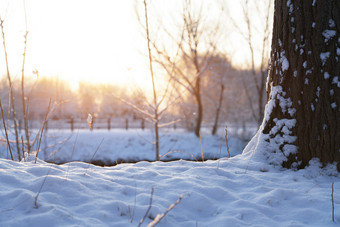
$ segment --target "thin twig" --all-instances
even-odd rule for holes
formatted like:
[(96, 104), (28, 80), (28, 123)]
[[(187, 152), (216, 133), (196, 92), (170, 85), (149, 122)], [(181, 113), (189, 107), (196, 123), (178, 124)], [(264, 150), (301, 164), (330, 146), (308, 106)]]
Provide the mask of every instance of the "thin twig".
[(202, 162), (204, 162), (203, 148), (202, 143), (201, 132), (199, 131), (200, 142), (201, 148), (201, 152)]
[(24, 161), (26, 162), (25, 157), (25, 147), (24, 143), (23, 136), (21, 136), (22, 148), (22, 153)]
[(47, 120), (48, 115), (50, 111), (51, 102), (51, 98), (50, 97), (49, 102), (48, 108), (47, 110), (43, 124), (41, 130), (41, 132), (39, 140), (37, 152), (36, 151), (35, 164), (37, 161), (37, 159), (40, 149), (41, 142), (43, 133)]
[(181, 194), (179, 198), (175, 203), (170, 205), (166, 212), (161, 214), (157, 214), (157, 215), (153, 221), (146, 226), (149, 227), (153, 227), (157, 225), (172, 209), (180, 203), (183, 197), (183, 194)]
[(44, 179), (42, 184), (41, 185), (39, 190), (35, 198), (34, 208), (36, 208), (37, 210), (38, 206), (37, 201), (41, 191), (46, 181), (47, 177), (49, 174), (51, 170), (52, 165), (50, 165), (49, 169)]
[(15, 107), (14, 100), (14, 96), (12, 82), (10, 74), (9, 67), (7, 51), (6, 43), (5, 38), (4, 27), (3, 22), (4, 24), (4, 20), (0, 17), (0, 24), (3, 42), (3, 46), (4, 50), (5, 58), (6, 65), (7, 77), (9, 85), (9, 100), (11, 108), (8, 110), (12, 109), (12, 115), (14, 123), (14, 127), (16, 139), (16, 145), (18, 156), (18, 160), (21, 161), (21, 157), (19, 143), (19, 138), (17, 126), (17, 121)]
[[(90, 163), (91, 163), (94, 157), (99, 149), (101, 145), (104, 140), (104, 138), (102, 138), (101, 142), (100, 142), (95, 151), (89, 162)], [(88, 165), (86, 169), (85, 174), (87, 173), (87, 169), (88, 169), (90, 165)]]
[(225, 132), (225, 137), (227, 149), (229, 159), (231, 157), (229, 149), (228, 141), (227, 134), (228, 136), (227, 127), (226, 125)]
[(218, 160), (218, 164), (217, 169), (219, 169), (220, 162), (221, 158), (222, 144), (222, 138), (221, 136), (220, 142), (219, 155)]
[(5, 132), (6, 138), (6, 140), (10, 153), (12, 161), (13, 159), (14, 161), (10, 145), (8, 136), (7, 129), (4, 117), (3, 108), (2, 109), (1, 98), (0, 101), (0, 105), (2, 117), (3, 124)]
[(332, 221), (334, 222), (335, 221), (334, 218), (334, 182), (332, 182), (332, 191), (331, 195), (332, 205)]
[[(75, 148), (77, 141), (79, 132), (79, 128), (78, 128), (75, 141), (73, 147), (72, 153), (71, 156), (71, 160), (69, 161), (72, 161), (72, 158), (74, 154)], [(66, 178), (67, 180), (70, 165), (68, 165), (66, 176)]]
[(25, 18), (26, 32), (24, 36), (24, 47), (23, 54), (22, 73), (21, 88), (22, 96), (22, 100), (23, 112), (24, 122), (25, 134), (27, 142), (27, 153), (30, 153), (31, 149), (29, 132), (28, 125), (28, 104), (26, 104), (25, 89), (25, 65), (26, 57), (27, 39), (28, 35), (27, 24), (27, 20), (26, 9), (25, 0), (23, 2)]
[(132, 223), (134, 218), (136, 205), (136, 196), (137, 192), (136, 183), (135, 184), (135, 189), (134, 202), (134, 206), (132, 214), (131, 213), (130, 206), (127, 207), (129, 207), (130, 219), (130, 223)]
[(150, 198), (150, 201), (149, 206), (144, 216), (140, 221), (138, 227), (140, 227), (146, 218), (152, 206), (152, 200), (154, 191), (154, 187), (152, 187)]

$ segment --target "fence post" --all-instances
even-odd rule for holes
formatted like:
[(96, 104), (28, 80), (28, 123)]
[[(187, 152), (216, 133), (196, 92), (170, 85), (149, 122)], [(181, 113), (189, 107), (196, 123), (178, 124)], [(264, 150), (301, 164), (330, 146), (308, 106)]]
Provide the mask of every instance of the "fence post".
[(109, 132), (111, 128), (111, 118), (108, 118), (107, 123), (107, 128)]
[(142, 118), (141, 123), (141, 129), (144, 130), (145, 128), (145, 122), (144, 118)]
[(128, 129), (128, 119), (126, 118), (125, 123), (125, 127), (127, 131)]
[(72, 133), (74, 129), (74, 120), (72, 117), (70, 120), (70, 126)]

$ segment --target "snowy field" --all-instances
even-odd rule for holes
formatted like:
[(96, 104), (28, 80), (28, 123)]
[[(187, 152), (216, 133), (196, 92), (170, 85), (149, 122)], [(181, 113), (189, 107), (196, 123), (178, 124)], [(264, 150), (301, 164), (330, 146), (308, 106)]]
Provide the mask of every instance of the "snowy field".
[[(2, 158), (0, 162), (0, 226), (137, 226), (147, 212), (146, 218), (141, 226), (147, 226), (159, 214), (163, 213), (182, 196), (181, 200), (156, 226), (340, 226), (340, 177), (333, 165), (321, 170), (317, 162), (312, 162), (310, 167), (303, 170), (296, 171), (270, 166), (249, 154), (240, 156), (245, 143), (235, 138), (230, 138), (229, 145), (233, 157), (228, 159), (224, 138), (202, 133), (202, 144), (205, 157), (224, 158), (202, 162), (180, 160), (172, 162), (139, 162), (135, 164), (121, 164), (110, 167), (102, 167), (76, 161), (60, 165), (45, 163), (42, 159), (64, 162), (72, 160), (84, 161), (103, 160), (110, 163), (120, 159), (143, 160), (154, 160), (154, 150), (149, 142), (153, 140), (150, 131), (135, 130), (87, 131), (49, 131), (42, 143), (43, 148), (36, 165), (31, 157), (26, 157), (26, 161), (15, 162)], [(200, 140), (190, 133), (178, 131), (162, 132), (161, 143), (161, 155), (174, 151), (182, 151), (178, 153), (170, 153), (167, 157), (185, 159), (191, 157), (199, 158), (201, 154)], [(332, 222), (332, 185), (334, 181), (334, 202), (335, 222)], [(6, 151), (2, 144), (1, 155), (4, 156)], [(48, 149), (44, 149), (50, 144), (54, 145)]]
[[(43, 136), (38, 157), (43, 160), (55, 163), (64, 163), (72, 161), (80, 161), (112, 166), (118, 163), (126, 162), (149, 161), (155, 161), (154, 133), (150, 130), (132, 129), (127, 130), (123, 129), (113, 129), (109, 131), (104, 129), (91, 131), (87, 129), (82, 129), (71, 132), (71, 130), (50, 130)], [(208, 132), (202, 132), (201, 139), (196, 137), (193, 133), (180, 129), (175, 130), (160, 130), (160, 160), (165, 161), (180, 159), (191, 160), (202, 160), (201, 140), (204, 159), (215, 159), (228, 156), (226, 142), (223, 133), (218, 136), (213, 136)], [(247, 142), (239, 139), (234, 133), (228, 138), (229, 150), (231, 156), (241, 153)], [(6, 148), (6, 143), (2, 143), (0, 157), (6, 158), (10, 156)], [(14, 140), (14, 137), (10, 139)]]

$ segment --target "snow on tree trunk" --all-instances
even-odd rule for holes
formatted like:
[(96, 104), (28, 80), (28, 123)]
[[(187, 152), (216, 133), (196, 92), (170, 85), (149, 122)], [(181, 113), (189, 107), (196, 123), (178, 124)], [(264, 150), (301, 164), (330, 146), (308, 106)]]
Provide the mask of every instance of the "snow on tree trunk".
[(266, 107), (263, 122), (257, 134), (242, 153), (256, 152), (263, 155), (271, 164), (280, 164), (286, 167), (295, 167), (302, 168), (307, 165), (312, 158), (319, 158), (323, 164), (337, 162), (337, 167), (340, 172), (340, 32), (340, 0), (311, 0), (299, 1), (275, 0), (275, 7), (270, 69), (267, 84), (268, 101)]

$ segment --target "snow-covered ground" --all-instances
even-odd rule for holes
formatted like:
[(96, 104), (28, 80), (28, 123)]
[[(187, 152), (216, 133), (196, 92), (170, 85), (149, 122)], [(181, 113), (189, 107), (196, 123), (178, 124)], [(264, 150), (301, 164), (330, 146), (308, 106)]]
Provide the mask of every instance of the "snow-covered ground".
[[(123, 129), (114, 129), (109, 131), (104, 129), (91, 131), (87, 130), (76, 130), (72, 132), (69, 130), (50, 130), (43, 136), (38, 157), (43, 160), (56, 163), (64, 163), (72, 161), (80, 161), (112, 165), (123, 162), (135, 162), (143, 160), (154, 161), (155, 159), (154, 133), (150, 130), (132, 129), (127, 130)], [(193, 133), (185, 130), (178, 129), (176, 130), (160, 130), (160, 159), (166, 161), (176, 159), (197, 160), (201, 160), (202, 155), (201, 150), (201, 140), (202, 146), (204, 159), (215, 159), (228, 156), (225, 138), (221, 132), (221, 136), (213, 136), (208, 132), (202, 133), (201, 139), (196, 137)], [(233, 134), (228, 138), (229, 150), (232, 156), (241, 153), (247, 142), (239, 139)], [(10, 157), (6, 148), (6, 142), (0, 146), (0, 157), (6, 158)]]
[[(340, 177), (334, 173), (334, 168), (322, 170), (315, 165), (304, 170), (296, 171), (279, 169), (251, 161), (248, 157), (239, 155), (233, 158), (214, 161), (198, 162), (182, 161), (170, 162), (140, 162), (136, 164), (122, 164), (112, 167), (100, 167), (80, 162), (74, 162), (62, 165), (55, 165), (40, 161), (36, 164), (32, 162), (15, 162), (8, 160), (0, 159), (0, 178), (1, 182), (0, 191), (0, 226), (137, 226), (149, 207), (152, 187), (154, 188), (151, 209), (142, 226), (146, 226), (156, 215), (164, 212), (183, 195), (181, 202), (160, 221), (159, 226), (338, 226), (340, 222)], [(334, 182), (335, 223), (332, 222), (331, 183)]]
[[(269, 165), (250, 154), (238, 155), (242, 150), (237, 151), (237, 146), (244, 147), (240, 141), (230, 139), (230, 149), (234, 157), (227, 159), (224, 138), (202, 134), (203, 154), (220, 155), (225, 158), (213, 161), (197, 162), (180, 160), (173, 162), (139, 162), (135, 164), (121, 164), (111, 167), (101, 167), (82, 162), (72, 162), (61, 165), (50, 164), (40, 160), (55, 150), (59, 150), (51, 156), (56, 160), (89, 160), (93, 157), (98, 159), (113, 160), (120, 158), (137, 158), (154, 159), (154, 151), (148, 141), (152, 139), (152, 133), (145, 131), (136, 131), (112, 130), (114, 131), (75, 132), (71, 135), (67, 132), (49, 132), (49, 140), (55, 140), (54, 147), (49, 151), (42, 151), (36, 164), (31, 157), (27, 157), (26, 162), (11, 161), (4, 158), (0, 159), (0, 226), (137, 226), (149, 208), (152, 188), (153, 190), (151, 208), (142, 226), (146, 226), (159, 214), (163, 213), (183, 195), (182, 200), (161, 220), (158, 226), (338, 226), (340, 222), (340, 177), (334, 165), (320, 170), (318, 163), (314, 161), (304, 170), (295, 171)], [(161, 155), (169, 151), (182, 150), (198, 158), (201, 154), (200, 140), (185, 131), (162, 133)], [(335, 222), (332, 222), (332, 185), (334, 181), (334, 200)], [(188, 155), (182, 151), (179, 155)], [(131, 152), (132, 156), (126, 155)]]

